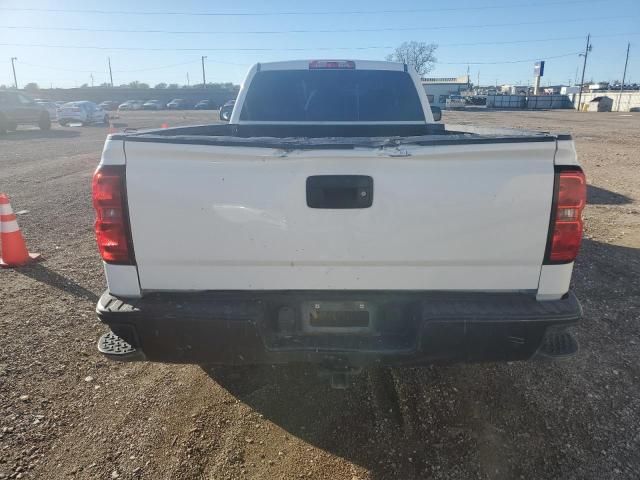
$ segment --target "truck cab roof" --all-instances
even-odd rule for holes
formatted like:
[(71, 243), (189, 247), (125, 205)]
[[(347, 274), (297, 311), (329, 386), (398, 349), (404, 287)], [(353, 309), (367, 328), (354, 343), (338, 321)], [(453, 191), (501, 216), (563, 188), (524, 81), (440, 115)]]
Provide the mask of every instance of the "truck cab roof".
[(330, 69), (374, 70), (405, 71), (412, 68), (402, 63), (385, 61), (370, 60), (320, 59), (315, 60), (293, 60), (272, 62), (258, 63), (251, 68), (260, 71), (289, 70)]

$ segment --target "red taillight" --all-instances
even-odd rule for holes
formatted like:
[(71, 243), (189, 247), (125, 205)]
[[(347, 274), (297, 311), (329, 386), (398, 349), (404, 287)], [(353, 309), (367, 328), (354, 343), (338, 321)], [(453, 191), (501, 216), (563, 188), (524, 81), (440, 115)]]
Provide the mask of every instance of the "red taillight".
[(346, 60), (314, 60), (309, 63), (309, 69), (356, 69), (355, 61)]
[(557, 174), (557, 183), (553, 205), (555, 209), (550, 227), (550, 238), (547, 256), (547, 263), (568, 263), (574, 261), (580, 247), (583, 230), (582, 212), (586, 203), (586, 181), (584, 173), (580, 170), (560, 170)]
[(133, 253), (130, 245), (129, 222), (126, 207), (126, 194), (124, 172), (125, 167), (117, 164), (112, 166), (102, 166), (97, 169), (93, 178), (92, 187), (93, 205), (96, 213), (95, 230), (98, 247), (103, 260), (108, 263), (126, 264), (130, 265), (134, 264)]

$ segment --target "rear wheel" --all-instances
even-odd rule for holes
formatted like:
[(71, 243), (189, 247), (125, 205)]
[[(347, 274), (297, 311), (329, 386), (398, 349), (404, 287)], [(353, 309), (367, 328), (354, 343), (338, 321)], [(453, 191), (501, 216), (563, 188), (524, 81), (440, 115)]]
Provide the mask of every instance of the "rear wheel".
[(45, 111), (40, 117), (38, 124), (39, 128), (44, 131), (46, 131), (50, 130), (51, 126), (51, 122), (49, 114)]
[(69, 124), (67, 123), (69, 122), (63, 120), (59, 121), (59, 124), (64, 127), (65, 127)]

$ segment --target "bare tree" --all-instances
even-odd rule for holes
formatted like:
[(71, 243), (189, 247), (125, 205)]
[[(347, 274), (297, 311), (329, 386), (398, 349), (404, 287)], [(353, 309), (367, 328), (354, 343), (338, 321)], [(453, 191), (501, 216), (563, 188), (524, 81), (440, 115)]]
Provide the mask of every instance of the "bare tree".
[(429, 44), (422, 42), (412, 41), (403, 43), (385, 58), (389, 61), (393, 61), (405, 63), (413, 66), (420, 75), (424, 75), (432, 70), (437, 60), (434, 55), (438, 45), (433, 43)]

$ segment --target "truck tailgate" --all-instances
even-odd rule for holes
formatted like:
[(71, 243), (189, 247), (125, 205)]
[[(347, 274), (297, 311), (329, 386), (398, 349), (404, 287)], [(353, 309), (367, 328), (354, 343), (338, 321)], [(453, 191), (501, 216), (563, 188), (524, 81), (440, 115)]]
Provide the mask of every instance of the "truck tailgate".
[[(141, 289), (146, 290), (437, 290), (537, 290), (546, 245), (553, 189), (555, 141), (529, 142), (521, 141), (471, 145), (411, 146), (389, 149), (374, 148), (290, 150), (267, 148), (125, 141), (127, 192), (133, 242)], [(372, 177), (373, 201), (369, 208), (310, 208), (307, 203), (307, 178), (320, 175), (358, 175)]]

